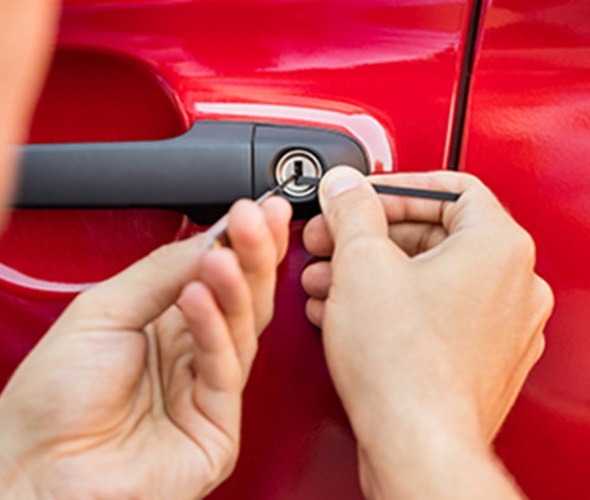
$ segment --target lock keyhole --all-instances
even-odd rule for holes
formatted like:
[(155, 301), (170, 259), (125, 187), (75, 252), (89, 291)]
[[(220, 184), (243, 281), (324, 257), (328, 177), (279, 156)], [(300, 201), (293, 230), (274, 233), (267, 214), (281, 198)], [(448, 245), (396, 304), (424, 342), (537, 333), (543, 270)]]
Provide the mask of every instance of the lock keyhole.
[[(321, 178), (322, 174), (322, 166), (318, 157), (314, 154), (306, 150), (292, 150), (281, 157), (277, 163), (275, 170), (275, 176), (277, 184), (281, 184), (294, 175), (298, 178), (304, 176), (306, 177)], [(285, 187), (283, 191), (290, 196), (294, 198), (303, 198), (313, 193), (317, 190), (317, 186), (300, 185), (295, 182), (291, 182)]]

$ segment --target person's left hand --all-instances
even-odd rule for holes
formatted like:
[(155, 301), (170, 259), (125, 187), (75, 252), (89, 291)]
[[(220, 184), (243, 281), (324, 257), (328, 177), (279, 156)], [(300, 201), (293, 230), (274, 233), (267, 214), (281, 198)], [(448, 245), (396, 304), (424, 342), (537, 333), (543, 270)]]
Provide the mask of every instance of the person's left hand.
[(240, 202), (231, 210), (228, 234), (234, 249), (206, 250), (202, 236), (163, 247), (119, 275), (79, 296), (22, 364), (0, 398), (0, 482), (13, 483), (15, 499), (41, 491), (44, 496), (64, 498), (195, 498), (207, 494), (232, 471), (238, 452), (242, 392), (257, 349), (257, 336), (271, 320), (277, 267), (286, 252), (290, 208), (285, 200), (274, 198), (260, 208), (247, 201)]

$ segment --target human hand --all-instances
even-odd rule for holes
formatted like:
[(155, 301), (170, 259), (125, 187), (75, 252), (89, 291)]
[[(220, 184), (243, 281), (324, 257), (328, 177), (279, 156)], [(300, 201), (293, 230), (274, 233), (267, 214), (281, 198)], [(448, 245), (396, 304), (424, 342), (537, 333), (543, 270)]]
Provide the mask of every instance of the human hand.
[(321, 186), (322, 215), (312, 220), (305, 229), (305, 245), (314, 256), (332, 258), (309, 266), (301, 281), (310, 296), (306, 312), (311, 321), (322, 328), (327, 361), (338, 392), (347, 411), (359, 443), (363, 481), (370, 490), (371, 477), (412, 449), (431, 448), (435, 454), (438, 442), (466, 443), (463, 448), (484, 450), (495, 435), (544, 346), (543, 329), (552, 308), (552, 294), (547, 284), (534, 273), (535, 247), (529, 235), (515, 223), (487, 188), (471, 176), (455, 173), (401, 174), (373, 178), (373, 182), (463, 192), (457, 203), (376, 195), (363, 176), (349, 169), (336, 169), (327, 174)]
[(266, 327), (272, 315), (277, 265), (286, 253), (290, 208), (287, 202), (275, 197), (259, 208), (251, 201), (239, 201), (230, 212), (228, 233), (233, 249), (206, 250), (202, 236), (161, 248), (117, 276), (78, 296), (17, 371), (0, 398), (0, 441), (5, 463), (12, 463), (12, 477), (22, 488), (16, 496), (21, 498), (26, 488), (63, 498), (196, 498), (208, 493), (231, 472), (238, 452), (242, 392), (257, 349), (257, 335)]

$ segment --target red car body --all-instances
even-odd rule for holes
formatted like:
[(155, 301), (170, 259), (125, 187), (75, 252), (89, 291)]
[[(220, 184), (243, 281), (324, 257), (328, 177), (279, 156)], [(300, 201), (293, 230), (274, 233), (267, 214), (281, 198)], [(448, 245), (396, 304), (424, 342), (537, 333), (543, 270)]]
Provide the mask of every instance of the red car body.
[[(484, 179), (538, 242), (539, 271), (553, 285), (557, 299), (556, 311), (547, 328), (547, 352), (533, 373), (497, 441), (498, 451), (526, 493), (535, 498), (584, 497), (590, 488), (584, 461), (590, 453), (590, 341), (590, 267), (587, 263), (590, 247), (590, 94), (590, 10), (585, 0), (558, 1), (318, 0), (303, 2), (283, 0), (65, 0), (53, 66), (31, 128), (30, 142), (120, 141), (161, 139), (178, 135), (200, 119), (262, 120), (320, 126), (347, 131), (361, 141), (370, 155), (372, 171), (410, 171), (460, 168)], [(241, 456), (234, 475), (212, 496), (216, 498), (360, 498), (354, 438), (329, 378), (323, 355), (320, 333), (306, 321), (299, 277), (309, 258), (301, 245), (302, 222), (294, 222), (289, 254), (280, 271), (276, 316), (265, 335), (246, 393)], [(114, 211), (17, 211), (0, 243), (0, 383), (4, 384), (14, 369), (79, 290), (112, 274), (159, 245), (179, 237), (188, 222), (176, 213), (152, 210)]]

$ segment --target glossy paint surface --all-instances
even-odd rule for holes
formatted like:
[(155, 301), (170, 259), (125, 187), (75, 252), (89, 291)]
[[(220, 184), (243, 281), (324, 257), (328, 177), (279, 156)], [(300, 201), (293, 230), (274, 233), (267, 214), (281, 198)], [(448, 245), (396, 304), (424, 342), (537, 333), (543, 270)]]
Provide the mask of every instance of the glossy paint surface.
[(497, 0), (490, 5), (485, 16), (483, 41), (479, 51), (469, 113), (463, 168), (479, 176), (492, 187), (520, 223), (532, 233), (538, 248), (538, 270), (552, 286), (556, 296), (556, 311), (546, 330), (547, 346), (545, 354), (526, 385), (525, 390), (498, 439), (498, 450), (525, 491), (531, 498), (587, 498), (590, 491), (588, 468), (590, 455), (590, 92), (590, 3), (583, 0), (564, 1), (514, 1)]
[(382, 124), (394, 140), (400, 164), (422, 169), (441, 168), (458, 67), (457, 60), (465, 11), (465, 1), (409, 0), (314, 0), (306, 2), (275, 0), (126, 1), (98, 2), (75, 0), (66, 3), (59, 43), (66, 46), (97, 47), (126, 55), (143, 62), (157, 72), (177, 96), (184, 119), (191, 122), (207, 115), (198, 111), (199, 103), (249, 103), (296, 106), (335, 111), (355, 110), (370, 114)]
[[(61, 51), (36, 117), (31, 138), (32, 142), (153, 139), (173, 136), (197, 119), (228, 117), (317, 124), (350, 131), (366, 144), (376, 169), (423, 170), (443, 167), (468, 2), (428, 0), (331, 0), (300, 2), (281, 0), (122, 1), (66, 1), (58, 42)], [(360, 498), (354, 440), (327, 373), (319, 334), (304, 318), (305, 297), (299, 285), (300, 274), (309, 259), (301, 244), (302, 223), (293, 223), (290, 251), (280, 273), (276, 318), (264, 336), (245, 398), (242, 453), (234, 476), (212, 497), (269, 499)], [(159, 244), (175, 239), (185, 224), (177, 215), (158, 212), (52, 213), (17, 213), (0, 246), (0, 378), (2, 383), (77, 291), (88, 283), (105, 278)]]
[[(30, 142), (73, 142), (90, 141), (155, 140), (183, 133), (184, 127), (171, 97), (164, 92), (153, 74), (131, 61), (98, 52), (63, 50), (57, 53), (30, 131)], [(9, 228), (0, 240), (0, 281), (17, 283), (10, 273), (17, 272), (45, 282), (44, 289), (58, 288), (50, 283), (64, 284), (93, 282), (115, 273), (159, 244), (174, 238), (182, 223), (182, 217), (174, 213), (151, 211), (31, 211), (21, 210), (13, 213)], [(40, 288), (42, 283), (34, 284), (29, 280), (28, 288)]]

